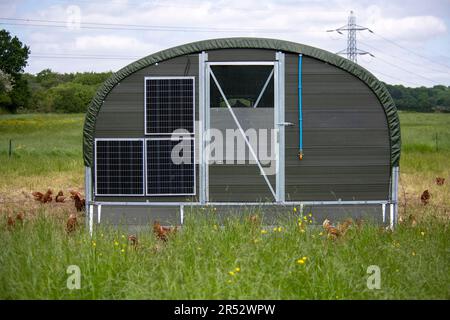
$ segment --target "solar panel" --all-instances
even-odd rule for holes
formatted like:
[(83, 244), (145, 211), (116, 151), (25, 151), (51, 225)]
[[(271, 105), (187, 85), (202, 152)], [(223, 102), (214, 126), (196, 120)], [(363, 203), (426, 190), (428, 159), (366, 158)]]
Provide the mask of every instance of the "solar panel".
[(176, 140), (169, 138), (156, 138), (146, 140), (147, 168), (147, 195), (191, 195), (195, 194), (195, 175), (194, 152), (194, 138), (188, 137)]
[(144, 155), (143, 148), (143, 140), (109, 140), (104, 139), (100, 140), (96, 140), (95, 154), (96, 158), (96, 168), (95, 177), (96, 195), (129, 195), (131, 196), (144, 194), (144, 166), (143, 159)]
[(174, 130), (183, 129), (192, 134), (194, 130), (194, 77), (160, 77), (154, 78), (150, 77), (145, 79), (145, 102), (146, 134), (171, 134)]

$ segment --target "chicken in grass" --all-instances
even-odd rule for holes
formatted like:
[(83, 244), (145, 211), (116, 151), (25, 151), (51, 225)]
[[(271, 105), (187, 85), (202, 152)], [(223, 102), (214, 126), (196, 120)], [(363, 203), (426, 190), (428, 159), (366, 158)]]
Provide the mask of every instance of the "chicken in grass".
[(341, 235), (345, 235), (345, 234), (349, 228), (353, 225), (353, 221), (350, 217), (349, 219), (346, 219), (342, 224), (338, 224), (337, 228)]
[(256, 225), (259, 224), (260, 220), (258, 215), (254, 214), (255, 215), (250, 215), (248, 219), (249, 219), (249, 222)]
[(341, 236), (341, 232), (334, 226), (331, 224), (330, 220), (326, 219), (325, 219), (323, 223), (323, 227), (327, 233), (327, 235), (328, 237), (333, 239), (334, 240)]
[(41, 202), (42, 202), (43, 197), (44, 199), (44, 194), (40, 192), (36, 192), (38, 191), (32, 193), (32, 194), (35, 200)]
[(10, 215), (8, 215), (7, 220), (7, 226), (9, 230), (12, 230), (15, 226), (15, 219)]
[(65, 198), (66, 198), (64, 195), (62, 190), (60, 190), (56, 196), (55, 198), (55, 202), (61, 203), (65, 202)]
[(426, 205), (428, 204), (431, 197), (431, 195), (428, 190), (429, 189), (425, 190), (422, 194), (420, 198), (422, 203), (422, 204)]
[(128, 241), (129, 241), (131, 246), (132, 246), (136, 249), (138, 245), (138, 239), (136, 235), (129, 235), (128, 237)]
[(43, 203), (51, 202), (53, 200), (52, 195), (53, 193), (51, 189), (48, 189), (46, 193), (44, 195), (41, 201)]
[(21, 223), (25, 222), (24, 221), (24, 213), (22, 212), (18, 213), (16, 216), (16, 220), (20, 222)]
[(440, 186), (443, 185), (444, 185), (445, 182), (445, 178), (440, 177), (436, 177), (436, 184)]
[(79, 192), (71, 190), (70, 193), (71, 193), (71, 197), (75, 202), (75, 207), (78, 212), (84, 211), (85, 209), (85, 200), (81, 195)]
[(164, 227), (157, 221), (155, 221), (153, 225), (153, 230), (157, 238), (163, 241), (167, 241), (169, 236), (177, 232), (177, 228)]
[(71, 215), (70, 213), (66, 226), (66, 232), (69, 234), (75, 231), (78, 226), (78, 223), (76, 214), (72, 213)]

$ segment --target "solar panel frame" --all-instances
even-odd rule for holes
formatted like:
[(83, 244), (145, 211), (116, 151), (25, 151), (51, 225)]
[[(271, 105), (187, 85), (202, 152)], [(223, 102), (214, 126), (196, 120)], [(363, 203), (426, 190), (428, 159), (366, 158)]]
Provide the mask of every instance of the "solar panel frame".
[[(195, 144), (195, 137), (191, 136), (180, 136), (175, 138), (171, 137), (162, 137), (146, 138), (144, 145), (145, 151), (144, 149), (145, 155), (145, 188), (146, 196), (192, 196), (196, 195), (197, 186), (196, 177), (197, 179), (196, 170), (196, 165), (195, 161), (196, 157)], [(148, 190), (149, 181), (148, 168), (149, 163), (148, 158), (148, 154), (147, 150), (149, 141), (154, 141), (157, 140), (170, 140), (174, 141), (191, 140), (192, 142), (191, 148), (192, 152), (192, 177), (193, 179), (192, 192), (174, 193), (149, 193)]]
[(148, 112), (147, 107), (147, 80), (172, 80), (187, 79), (192, 80), (192, 131), (187, 132), (183, 133), (177, 133), (177, 135), (185, 135), (187, 136), (195, 134), (195, 106), (196, 102), (195, 98), (196, 94), (195, 87), (195, 76), (145, 76), (144, 79), (144, 131), (145, 135), (152, 136), (161, 136), (172, 135), (172, 132), (148, 132), (147, 119)]
[[(136, 197), (145, 196), (146, 179), (145, 172), (146, 174), (145, 165), (146, 161), (145, 156), (145, 139), (141, 138), (96, 138), (94, 142), (94, 181), (95, 185), (94, 192), (95, 196), (117, 196), (132, 197)], [(98, 173), (97, 168), (98, 170), (97, 159), (97, 148), (98, 150), (97, 143), (100, 141), (140, 141), (142, 148), (142, 193), (138, 194), (124, 194), (116, 193), (112, 194), (108, 193), (107, 194), (103, 193), (98, 193)]]

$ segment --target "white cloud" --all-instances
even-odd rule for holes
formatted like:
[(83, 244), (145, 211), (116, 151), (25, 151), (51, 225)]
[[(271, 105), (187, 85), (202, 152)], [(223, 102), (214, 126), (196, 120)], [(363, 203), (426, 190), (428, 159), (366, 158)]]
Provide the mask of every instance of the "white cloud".
[[(107, 24), (167, 26), (180, 28), (175, 32), (148, 30), (115, 30), (114, 28), (69, 30), (64, 28), (18, 28), (20, 38), (31, 47), (33, 53), (48, 53), (141, 57), (172, 46), (203, 39), (236, 36), (249, 36), (278, 38), (312, 45), (334, 52), (346, 48), (346, 35), (326, 34), (325, 30), (339, 27), (346, 24), (348, 12), (353, 9), (357, 16), (357, 23), (368, 27), (381, 35), (444, 64), (450, 65), (449, 58), (428, 50), (427, 45), (431, 40), (442, 53), (450, 50), (447, 22), (450, 10), (442, 10), (442, 4), (435, 10), (431, 4), (427, 7), (420, 1), (401, 2), (381, 0), (366, 1), (342, 0), (321, 1), (317, 0), (300, 1), (280, 0), (227, 0), (184, 1), (180, 0), (164, 1), (116, 0), (110, 1), (98, 0), (78, 2), (81, 10), (81, 20), (83, 27), (88, 22)], [(41, 68), (48, 67), (58, 71), (117, 70), (133, 60), (93, 60), (85, 59), (69, 60), (31, 57), (27, 72), (38, 72)], [(27, 9), (22, 15), (19, 7), (27, 2), (16, 2), (15, 17), (64, 21), (68, 18), (67, 7), (74, 3), (61, 1), (56, 4), (31, 10)], [(406, 53), (369, 33), (360, 33), (357, 38), (369, 44), (382, 52), (374, 52), (378, 57), (396, 64), (402, 63), (401, 59)], [(411, 75), (379, 61), (361, 57), (360, 63), (369, 69), (373, 67), (397, 78), (428, 85), (433, 83)], [(428, 70), (423, 70), (424, 66), (419, 57), (408, 55), (411, 65), (405, 67), (417, 73), (450, 84), (450, 77)], [(210, 32), (191, 32), (188, 27), (208, 28)], [(240, 32), (225, 32), (214, 30), (219, 29), (236, 29)], [(394, 79), (384, 78), (388, 82), (400, 82)], [(435, 64), (433, 69), (440, 69)]]

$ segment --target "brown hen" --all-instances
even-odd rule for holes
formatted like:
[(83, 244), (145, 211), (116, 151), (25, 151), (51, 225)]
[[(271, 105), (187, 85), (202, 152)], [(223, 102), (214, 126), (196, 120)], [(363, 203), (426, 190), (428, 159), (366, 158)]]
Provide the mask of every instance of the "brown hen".
[(53, 193), (51, 189), (48, 189), (46, 193), (44, 195), (41, 201), (43, 203), (51, 202), (52, 200), (52, 195)]
[(328, 237), (333, 239), (337, 239), (340, 235), (341, 237), (341, 232), (334, 226), (333, 226), (330, 221), (331, 220), (325, 219), (323, 223), (323, 227), (327, 233)]
[(429, 189), (425, 190), (422, 194), (420, 198), (422, 203), (422, 204), (426, 205), (428, 204), (431, 197), (431, 195), (428, 190)]
[(158, 239), (159, 239), (163, 241), (167, 241), (169, 236), (177, 231), (177, 228), (164, 227), (158, 222), (160, 221), (155, 221), (153, 225), (153, 230)]
[(61, 203), (65, 202), (65, 198), (66, 198), (64, 195), (62, 190), (60, 190), (56, 196), (55, 198), (55, 202), (57, 202)]
[(67, 233), (71, 233), (75, 231), (78, 226), (78, 223), (76, 214), (72, 213), (71, 215), (70, 213), (66, 226), (66, 231)]

